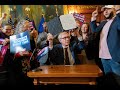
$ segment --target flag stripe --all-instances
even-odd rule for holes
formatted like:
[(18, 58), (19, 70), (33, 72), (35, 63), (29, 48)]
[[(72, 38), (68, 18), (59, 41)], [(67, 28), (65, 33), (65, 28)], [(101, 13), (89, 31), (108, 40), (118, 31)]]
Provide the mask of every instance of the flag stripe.
[(81, 14), (77, 13), (75, 13), (73, 14), (74, 18), (78, 19), (80, 22), (84, 22), (85, 20), (85, 16)]

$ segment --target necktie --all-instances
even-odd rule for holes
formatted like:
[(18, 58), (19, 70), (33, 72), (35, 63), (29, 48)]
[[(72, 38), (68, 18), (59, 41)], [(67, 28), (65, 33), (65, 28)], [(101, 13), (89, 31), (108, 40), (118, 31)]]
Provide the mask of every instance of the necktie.
[(65, 48), (65, 65), (70, 65), (68, 54), (67, 48)]

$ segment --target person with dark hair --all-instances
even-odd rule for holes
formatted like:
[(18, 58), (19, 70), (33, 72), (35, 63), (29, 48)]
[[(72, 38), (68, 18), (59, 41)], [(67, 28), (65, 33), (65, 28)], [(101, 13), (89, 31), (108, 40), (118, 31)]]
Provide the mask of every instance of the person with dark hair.
[(45, 47), (47, 44), (47, 35), (48, 31), (47, 26), (47, 22), (44, 22), (43, 25), (43, 29), (44, 29), (42, 33), (39, 33), (37, 40), (37, 48), (41, 49)]
[(80, 29), (79, 32), (81, 35), (85, 45), (84, 51), (83, 49), (81, 53), (83, 56), (83, 63), (87, 63), (88, 65), (89, 61), (90, 59), (90, 62), (92, 58), (93, 60), (93, 50), (90, 49), (92, 49), (90, 44), (91, 40), (90, 42), (91, 37), (90, 39), (90, 33), (89, 24), (86, 22), (82, 24)]
[(2, 13), (2, 17), (0, 19), (0, 28), (1, 28), (7, 23), (6, 16), (7, 18), (7, 13), (3, 12), (5, 13)]
[(96, 25), (96, 19), (98, 15), (98, 8), (96, 8), (96, 9), (92, 14), (92, 16), (90, 24), (91, 30), (94, 32), (98, 32), (100, 33), (99, 42), (99, 58), (101, 58), (102, 63), (105, 75), (110, 74), (108, 73), (112, 73), (116, 75), (120, 76), (120, 49), (119, 51), (120, 45), (120, 22), (119, 24), (120, 20), (120, 15), (119, 10), (117, 11), (116, 9), (116, 15), (114, 15), (115, 10), (113, 5), (106, 5), (100, 9), (102, 10), (100, 11), (103, 11), (103, 14), (106, 19), (105, 20), (101, 22), (99, 26)]
[(98, 33), (93, 32), (91, 31), (89, 23), (86, 22), (82, 24), (84, 25), (81, 26), (81, 34), (83, 38), (85, 45), (85, 51), (87, 62), (88, 63), (90, 63), (98, 65), (101, 70), (103, 71), (103, 67), (100, 59), (99, 58), (98, 53), (99, 55), (98, 47), (99, 49), (98, 44), (98, 39), (99, 39), (97, 35)]
[(1, 75), (0, 82), (0, 87), (2, 83), (2, 86), (7, 86), (12, 87), (11, 90), (16, 84), (16, 80), (15, 80), (13, 63), (14, 54), (10, 53), (10, 37), (12, 34), (12, 26), (9, 24), (5, 24), (3, 27), (1, 32), (0, 33), (0, 40), (2, 40), (0, 44), (1, 46), (1, 51), (0, 49), (1, 53), (2, 61), (1, 60), (0, 67), (0, 77)]

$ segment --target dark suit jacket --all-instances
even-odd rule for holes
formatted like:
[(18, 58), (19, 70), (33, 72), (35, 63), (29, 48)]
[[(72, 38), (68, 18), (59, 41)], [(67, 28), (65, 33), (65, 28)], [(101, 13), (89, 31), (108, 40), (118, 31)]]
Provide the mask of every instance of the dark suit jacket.
[[(54, 65), (63, 65), (64, 63), (64, 55), (63, 48), (61, 44), (58, 44), (54, 46), (52, 50), (49, 51), (49, 61)], [(70, 44), (70, 50), (73, 57), (75, 61), (74, 65), (75, 64), (80, 64), (80, 60), (78, 58), (77, 54), (76, 49), (80, 51), (84, 48), (84, 44), (83, 41), (78, 42), (80, 43), (75, 42), (74, 44), (73, 42), (71, 46)]]
[[(117, 14), (112, 23), (109, 29), (108, 35), (107, 38), (107, 43), (109, 51), (113, 59), (114, 60), (118, 62), (120, 62), (120, 13), (118, 14)], [(97, 32), (101, 31), (104, 26), (105, 25), (107, 21), (105, 21), (101, 22), (99, 26), (97, 28), (96, 21), (93, 21), (90, 23), (91, 29), (93, 32)]]

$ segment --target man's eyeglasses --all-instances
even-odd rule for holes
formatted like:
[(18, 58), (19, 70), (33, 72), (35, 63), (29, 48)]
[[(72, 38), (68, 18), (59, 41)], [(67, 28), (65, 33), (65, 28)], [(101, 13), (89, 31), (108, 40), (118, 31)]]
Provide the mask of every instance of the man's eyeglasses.
[(59, 38), (62, 39), (70, 39), (70, 36), (66, 36), (68, 37)]

